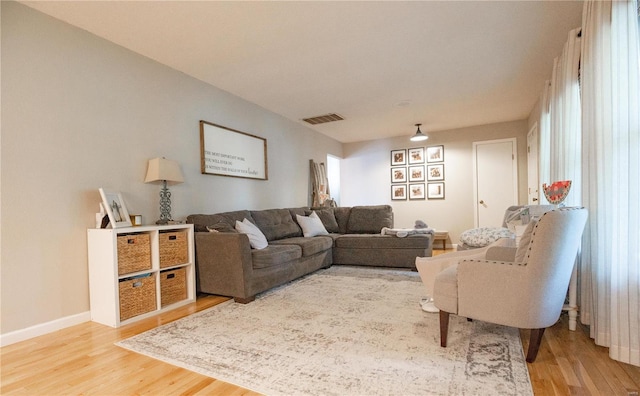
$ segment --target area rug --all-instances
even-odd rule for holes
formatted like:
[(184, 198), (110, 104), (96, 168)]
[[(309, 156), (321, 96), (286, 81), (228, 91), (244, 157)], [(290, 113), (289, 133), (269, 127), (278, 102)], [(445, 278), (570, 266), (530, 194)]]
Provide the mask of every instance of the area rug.
[(333, 266), (260, 295), (255, 301), (245, 305), (229, 301), (208, 309), (117, 343), (121, 347), (227, 382), (268, 395), (533, 395), (518, 330), (452, 316), (449, 331), (448, 348), (440, 348), (438, 315), (422, 312), (418, 301), (425, 291), (417, 272), (338, 266)]

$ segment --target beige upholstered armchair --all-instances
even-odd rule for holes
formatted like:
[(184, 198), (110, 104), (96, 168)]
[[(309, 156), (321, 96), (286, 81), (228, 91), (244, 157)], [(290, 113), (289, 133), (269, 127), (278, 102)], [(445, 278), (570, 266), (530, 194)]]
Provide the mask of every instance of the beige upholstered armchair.
[(446, 347), (450, 313), (465, 317), (512, 327), (531, 329), (527, 361), (534, 362), (545, 329), (558, 321), (562, 309), (587, 216), (585, 208), (560, 208), (543, 214), (538, 220), (532, 220), (527, 227), (517, 248), (505, 248), (491, 249), (484, 259), (463, 259), (456, 265), (449, 267), (438, 274), (434, 286), (434, 302), (440, 313), (441, 346)]

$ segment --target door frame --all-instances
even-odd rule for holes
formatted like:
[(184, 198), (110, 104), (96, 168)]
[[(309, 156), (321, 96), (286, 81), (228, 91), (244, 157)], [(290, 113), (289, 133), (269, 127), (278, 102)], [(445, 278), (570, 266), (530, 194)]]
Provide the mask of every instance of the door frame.
[(517, 138), (509, 138), (472, 142), (473, 181), (473, 197), (474, 219), (474, 224), (475, 228), (479, 228), (478, 199), (479, 201), (478, 192), (477, 146), (482, 145), (495, 143), (512, 142), (512, 165), (513, 179), (515, 182), (513, 187), (514, 201), (517, 205), (518, 201), (518, 167), (517, 144)]
[[(529, 131), (527, 135), (527, 203), (530, 205), (535, 205), (540, 204), (539, 162), (539, 148), (538, 123), (536, 122)], [(535, 179), (535, 185), (532, 185), (532, 179)], [(533, 139), (533, 145), (531, 144)], [(534, 150), (531, 150), (533, 146)], [(534, 191), (531, 191), (533, 187)]]

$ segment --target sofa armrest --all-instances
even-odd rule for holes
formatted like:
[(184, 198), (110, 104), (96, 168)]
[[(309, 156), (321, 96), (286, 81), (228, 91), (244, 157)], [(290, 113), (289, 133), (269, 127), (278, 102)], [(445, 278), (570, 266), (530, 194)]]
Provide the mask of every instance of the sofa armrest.
[(251, 249), (247, 235), (238, 233), (223, 233), (201, 232), (195, 234), (196, 254), (196, 265), (198, 277), (198, 290), (205, 293), (244, 298), (250, 297), (248, 288), (249, 282), (252, 277), (252, 262)]
[(513, 247), (496, 246), (492, 246), (487, 249), (485, 256), (485, 259), (495, 261), (514, 262), (516, 254), (517, 248)]

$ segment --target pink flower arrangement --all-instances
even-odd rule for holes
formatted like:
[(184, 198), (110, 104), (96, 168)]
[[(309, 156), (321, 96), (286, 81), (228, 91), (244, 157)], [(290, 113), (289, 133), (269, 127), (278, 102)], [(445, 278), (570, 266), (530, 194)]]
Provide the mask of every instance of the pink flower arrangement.
[(570, 190), (572, 182), (569, 180), (564, 181), (557, 181), (548, 186), (546, 183), (542, 185), (544, 194), (548, 202), (552, 204), (559, 204), (563, 202), (567, 196)]

